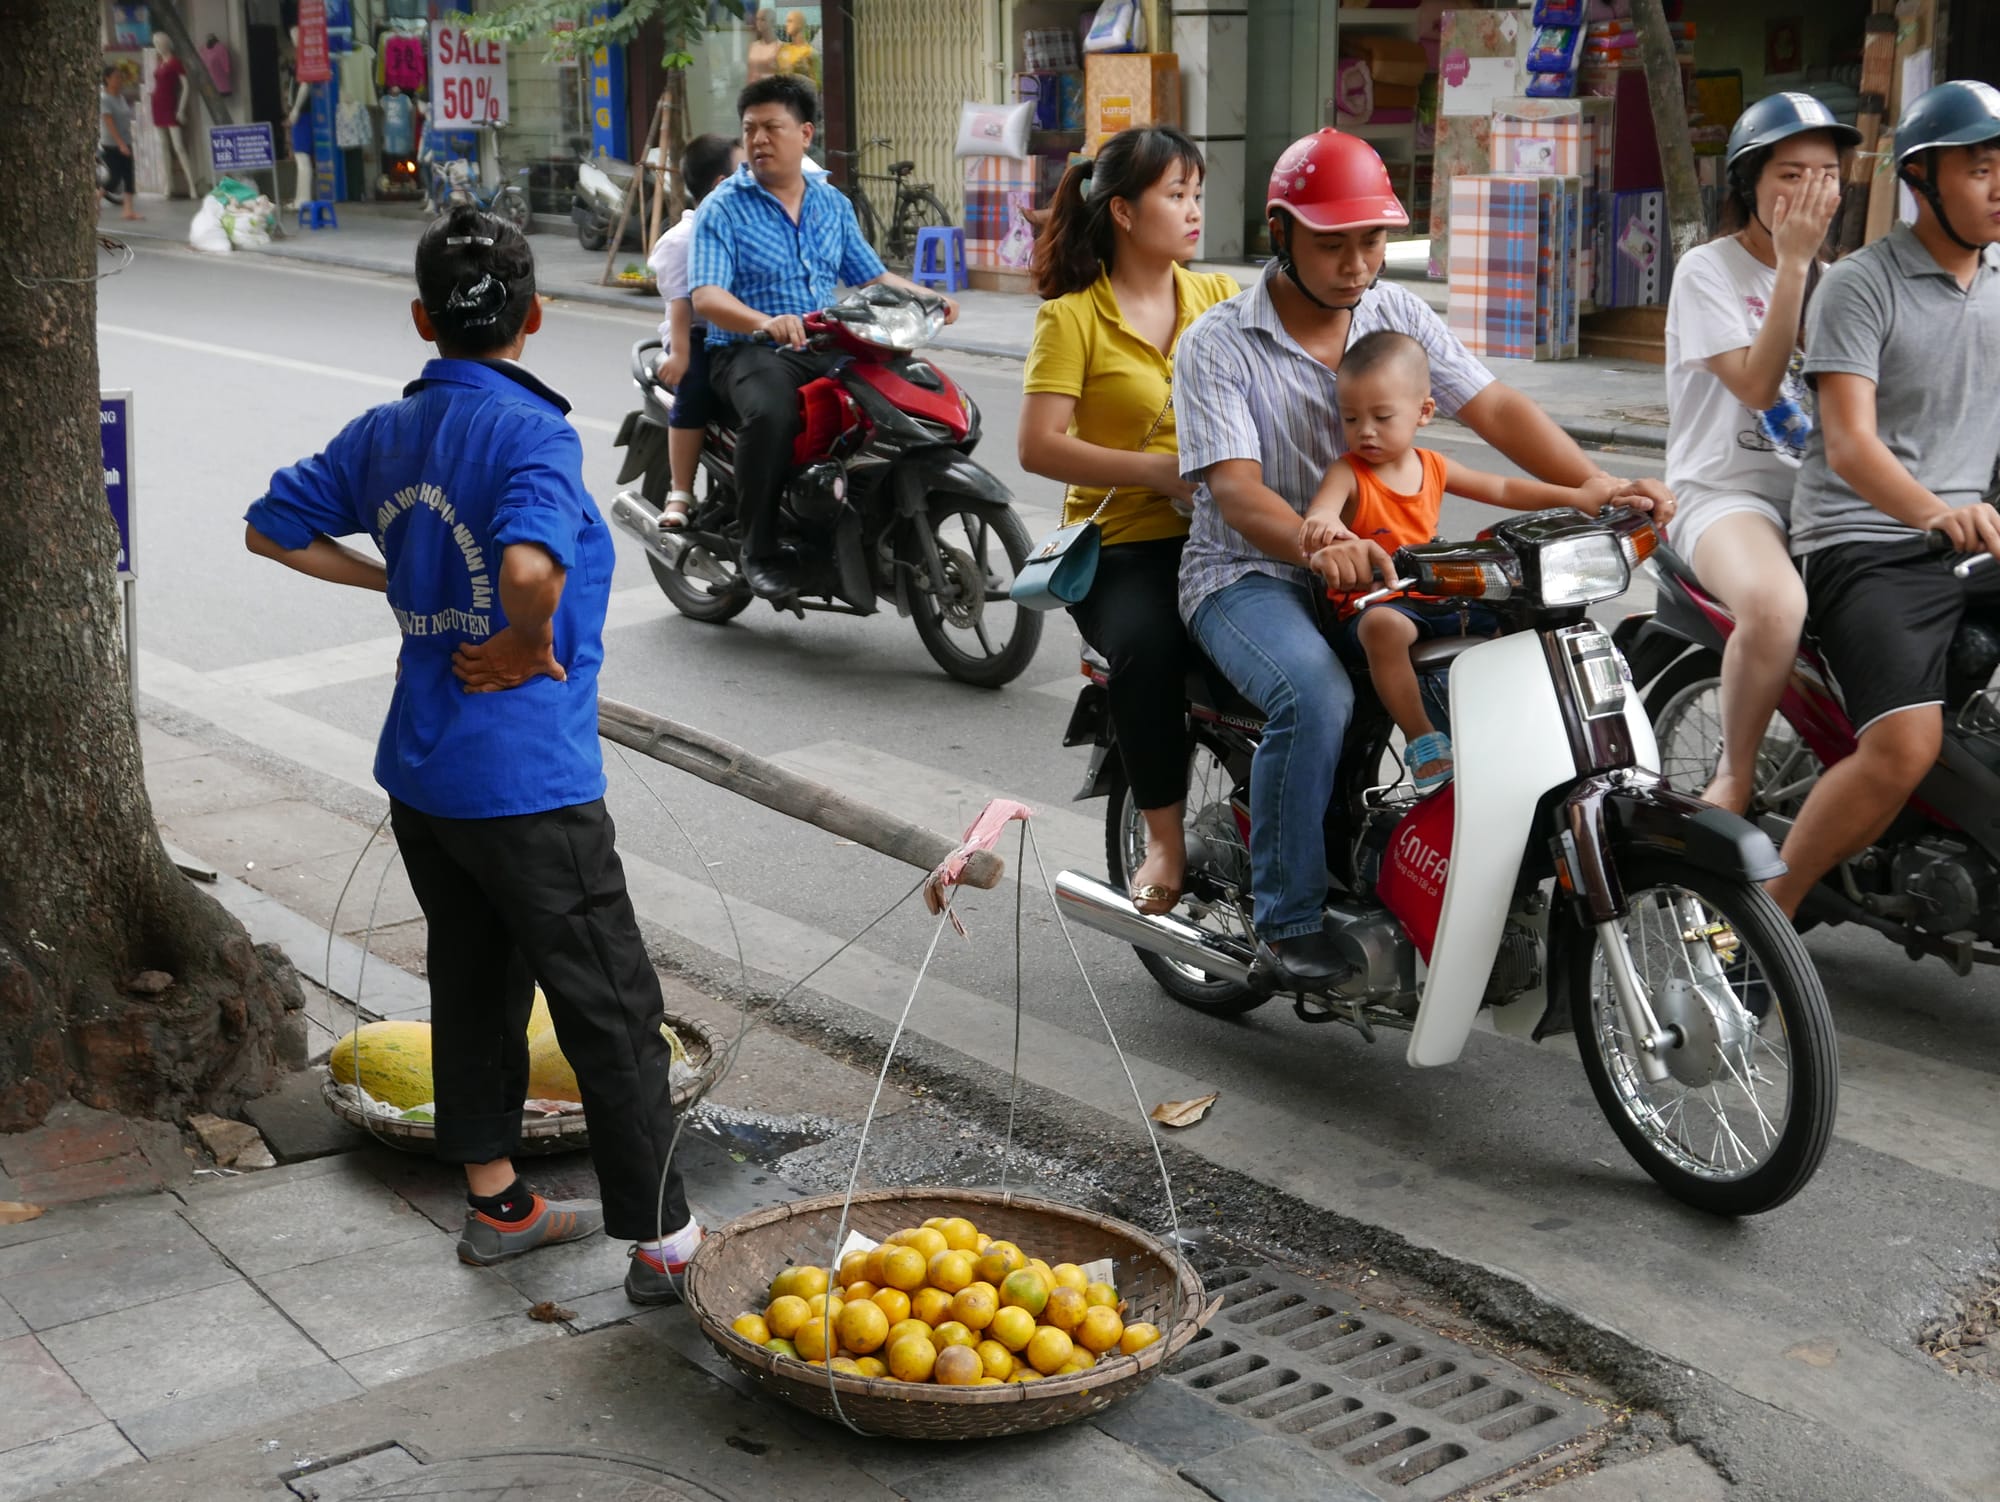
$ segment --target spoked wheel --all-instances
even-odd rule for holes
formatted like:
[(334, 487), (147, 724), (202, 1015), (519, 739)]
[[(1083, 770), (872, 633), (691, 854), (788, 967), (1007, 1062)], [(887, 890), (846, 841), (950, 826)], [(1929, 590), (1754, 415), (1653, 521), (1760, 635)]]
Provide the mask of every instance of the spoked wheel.
[(1615, 984), (1603, 937), (1587, 929), (1573, 930), (1566, 975), (1575, 1034), (1592, 1090), (1627, 1150), (1670, 1194), (1702, 1210), (1725, 1215), (1755, 1214), (1783, 1204), (1812, 1178), (1828, 1145), (1836, 1111), (1838, 1063), (1832, 1019), (1819, 978), (1798, 937), (1762, 888), (1663, 858), (1624, 862), (1629, 915), (1614, 926), (1659, 1025), (1679, 1040), (1661, 1056), (1669, 1072), (1666, 1080), (1650, 1081)]
[(493, 202), (493, 213), (524, 234), (529, 233), (532, 219), (532, 215), (528, 197), (517, 187), (510, 185), (500, 189)]
[[(749, 606), (754, 597), (740, 579), (734, 560), (691, 542), (683, 548), (677, 565), (671, 567), (647, 549), (647, 562), (663, 592), (681, 614), (705, 623), (718, 624), (731, 620)], [(708, 494), (690, 521), (719, 528), (725, 517), (734, 514), (733, 492), (716, 484), (711, 476)]]
[(909, 603), (919, 637), (936, 662), (953, 678), (975, 686), (996, 688), (1010, 682), (1028, 667), (1038, 649), (1043, 625), (1040, 615), (1014, 603), (1009, 596), (1013, 581), (1031, 546), (1025, 527), (1009, 505), (935, 495), (927, 517), (946, 581), (942, 592), (933, 586), (926, 547), (910, 525), (898, 535), (899, 561), (909, 568)]
[[(1175, 915), (1248, 952), (1255, 950), (1255, 939), (1250, 920), (1249, 856), (1229, 805), (1234, 783), (1219, 754), (1198, 739), (1189, 759), (1187, 827), (1213, 863), (1209, 875), (1219, 886), (1234, 887), (1236, 900), (1212, 902), (1185, 894)], [(1143, 948), (1134, 950), (1142, 965), (1168, 994), (1189, 1007), (1217, 1016), (1239, 1016), (1262, 1004), (1269, 995)], [(1106, 857), (1110, 885), (1128, 891), (1132, 873), (1142, 863), (1147, 845), (1144, 820), (1115, 752), (1107, 798)]]
[(886, 252), (888, 259), (904, 265), (913, 262), (919, 229), (930, 227), (946, 227), (952, 224), (951, 216), (934, 192), (928, 189), (916, 189), (900, 200), (897, 206), (897, 215), (889, 236)]
[[(1723, 737), (1721, 714), (1721, 660), (1716, 654), (1705, 650), (1690, 653), (1672, 665), (1647, 691), (1646, 706), (1660, 750), (1662, 775), (1678, 790), (1699, 795), (1714, 778), (1720, 762)], [(1763, 811), (1795, 813), (1821, 770), (1818, 760), (1787, 721), (1775, 715), (1759, 749), (1750, 811), (1752, 818)]]

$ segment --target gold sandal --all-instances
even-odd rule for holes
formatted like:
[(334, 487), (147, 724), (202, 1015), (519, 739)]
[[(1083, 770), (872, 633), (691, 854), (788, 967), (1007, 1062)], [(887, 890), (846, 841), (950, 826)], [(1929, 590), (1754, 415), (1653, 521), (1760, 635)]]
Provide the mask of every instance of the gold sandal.
[[(1127, 893), (1138, 912), (1148, 916), (1158, 916), (1171, 913), (1178, 904), (1182, 894), (1181, 889), (1157, 883), (1149, 883), (1131, 887)], [(1146, 904), (1159, 904), (1150, 907)]]

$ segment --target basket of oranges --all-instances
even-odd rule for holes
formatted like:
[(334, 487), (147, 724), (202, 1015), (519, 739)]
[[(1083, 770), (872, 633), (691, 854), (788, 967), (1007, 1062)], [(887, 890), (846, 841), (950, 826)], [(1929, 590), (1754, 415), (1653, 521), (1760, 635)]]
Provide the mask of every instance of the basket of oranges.
[[(1194, 1270), (1162, 1242), (1131, 1224), (1038, 1198), (1002, 1191), (897, 1189), (808, 1199), (747, 1216), (709, 1234), (687, 1269), (686, 1301), (705, 1335), (727, 1359), (794, 1405), (871, 1434), (950, 1441), (1049, 1428), (1107, 1407), (1147, 1384), (1214, 1314)], [(844, 1212), (851, 1236), (835, 1266), (826, 1267)]]

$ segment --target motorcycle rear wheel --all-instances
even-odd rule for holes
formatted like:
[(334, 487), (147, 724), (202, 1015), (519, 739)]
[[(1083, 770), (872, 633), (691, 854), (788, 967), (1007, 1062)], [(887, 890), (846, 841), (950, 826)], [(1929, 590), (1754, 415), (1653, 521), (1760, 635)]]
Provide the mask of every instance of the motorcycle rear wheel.
[[(1018, 677), (1031, 663), (1039, 647), (1043, 623), (1040, 614), (1012, 602), (1009, 591), (1032, 546), (1027, 530), (1010, 505), (934, 494), (925, 522), (905, 524), (897, 539), (898, 562), (909, 568), (908, 601), (916, 631), (931, 657), (954, 679), (977, 687), (998, 688)], [(949, 595), (942, 599), (933, 588), (924, 550), (912, 530), (916, 524), (931, 527), (944, 564)], [(1012, 624), (1004, 637), (999, 634), (1003, 623)]]
[[(1269, 999), (1269, 994), (1232, 981), (1213, 977), (1190, 965), (1135, 947), (1134, 952), (1141, 964), (1167, 994), (1188, 1007), (1214, 1016), (1231, 1017), (1246, 1014)], [(1106, 860), (1109, 884), (1122, 891), (1128, 890), (1132, 872), (1144, 857), (1146, 827), (1114, 748), (1107, 789)], [(1219, 757), (1197, 739), (1190, 757), (1187, 806), (1196, 813), (1218, 801), (1226, 803), (1230, 790), (1228, 774)], [(1249, 947), (1255, 943), (1246, 923), (1231, 924), (1219, 914), (1199, 921), (1201, 927), (1223, 930)], [(1189, 921), (1198, 921), (1186, 910), (1185, 901), (1178, 915)], [(1244, 905), (1250, 900), (1247, 892), (1240, 894)]]
[[(1721, 658), (1714, 652), (1699, 648), (1678, 659), (1647, 688), (1645, 706), (1659, 745), (1662, 774), (1674, 788), (1699, 796), (1716, 774), (1721, 752)], [(1811, 752), (1782, 716), (1775, 716), (1759, 748), (1750, 813), (1752, 820), (1765, 811), (1794, 815), (1821, 769)]]
[[(1812, 1178), (1830, 1142), (1837, 1104), (1838, 1059), (1833, 1021), (1816, 969), (1794, 930), (1761, 887), (1660, 857), (1626, 859), (1619, 872), (1630, 907), (1620, 928), (1635, 971), (1663, 1025), (1677, 1025), (1670, 981), (1696, 982), (1692, 956), (1725, 929), (1738, 941), (1723, 981), (1744, 1013), (1718, 1027), (1698, 1001), (1679, 1003), (1683, 1042), (1668, 1063), (1686, 1074), (1648, 1082), (1606, 970), (1599, 936), (1569, 914), (1560, 977), (1568, 992), (1578, 1049), (1596, 1100), (1629, 1153), (1670, 1194), (1703, 1211), (1728, 1217), (1763, 1213), (1787, 1201)], [(1730, 1041), (1731, 1024), (1749, 1028)]]
[(495, 196), (492, 211), (503, 220), (524, 234), (531, 233), (532, 213), (528, 198), (519, 188), (510, 184), (501, 188)]
[(578, 238), (581, 248), (589, 252), (601, 252), (607, 248), (609, 241), (609, 230), (593, 221), (578, 224)]

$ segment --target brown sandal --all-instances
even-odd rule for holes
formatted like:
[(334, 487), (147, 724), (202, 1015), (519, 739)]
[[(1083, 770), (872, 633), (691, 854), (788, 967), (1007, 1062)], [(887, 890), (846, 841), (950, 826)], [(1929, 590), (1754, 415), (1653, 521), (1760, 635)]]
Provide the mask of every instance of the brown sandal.
[(1149, 883), (1131, 887), (1127, 895), (1140, 913), (1149, 916), (1161, 916), (1171, 913), (1178, 904), (1182, 894), (1181, 889), (1157, 883)]

